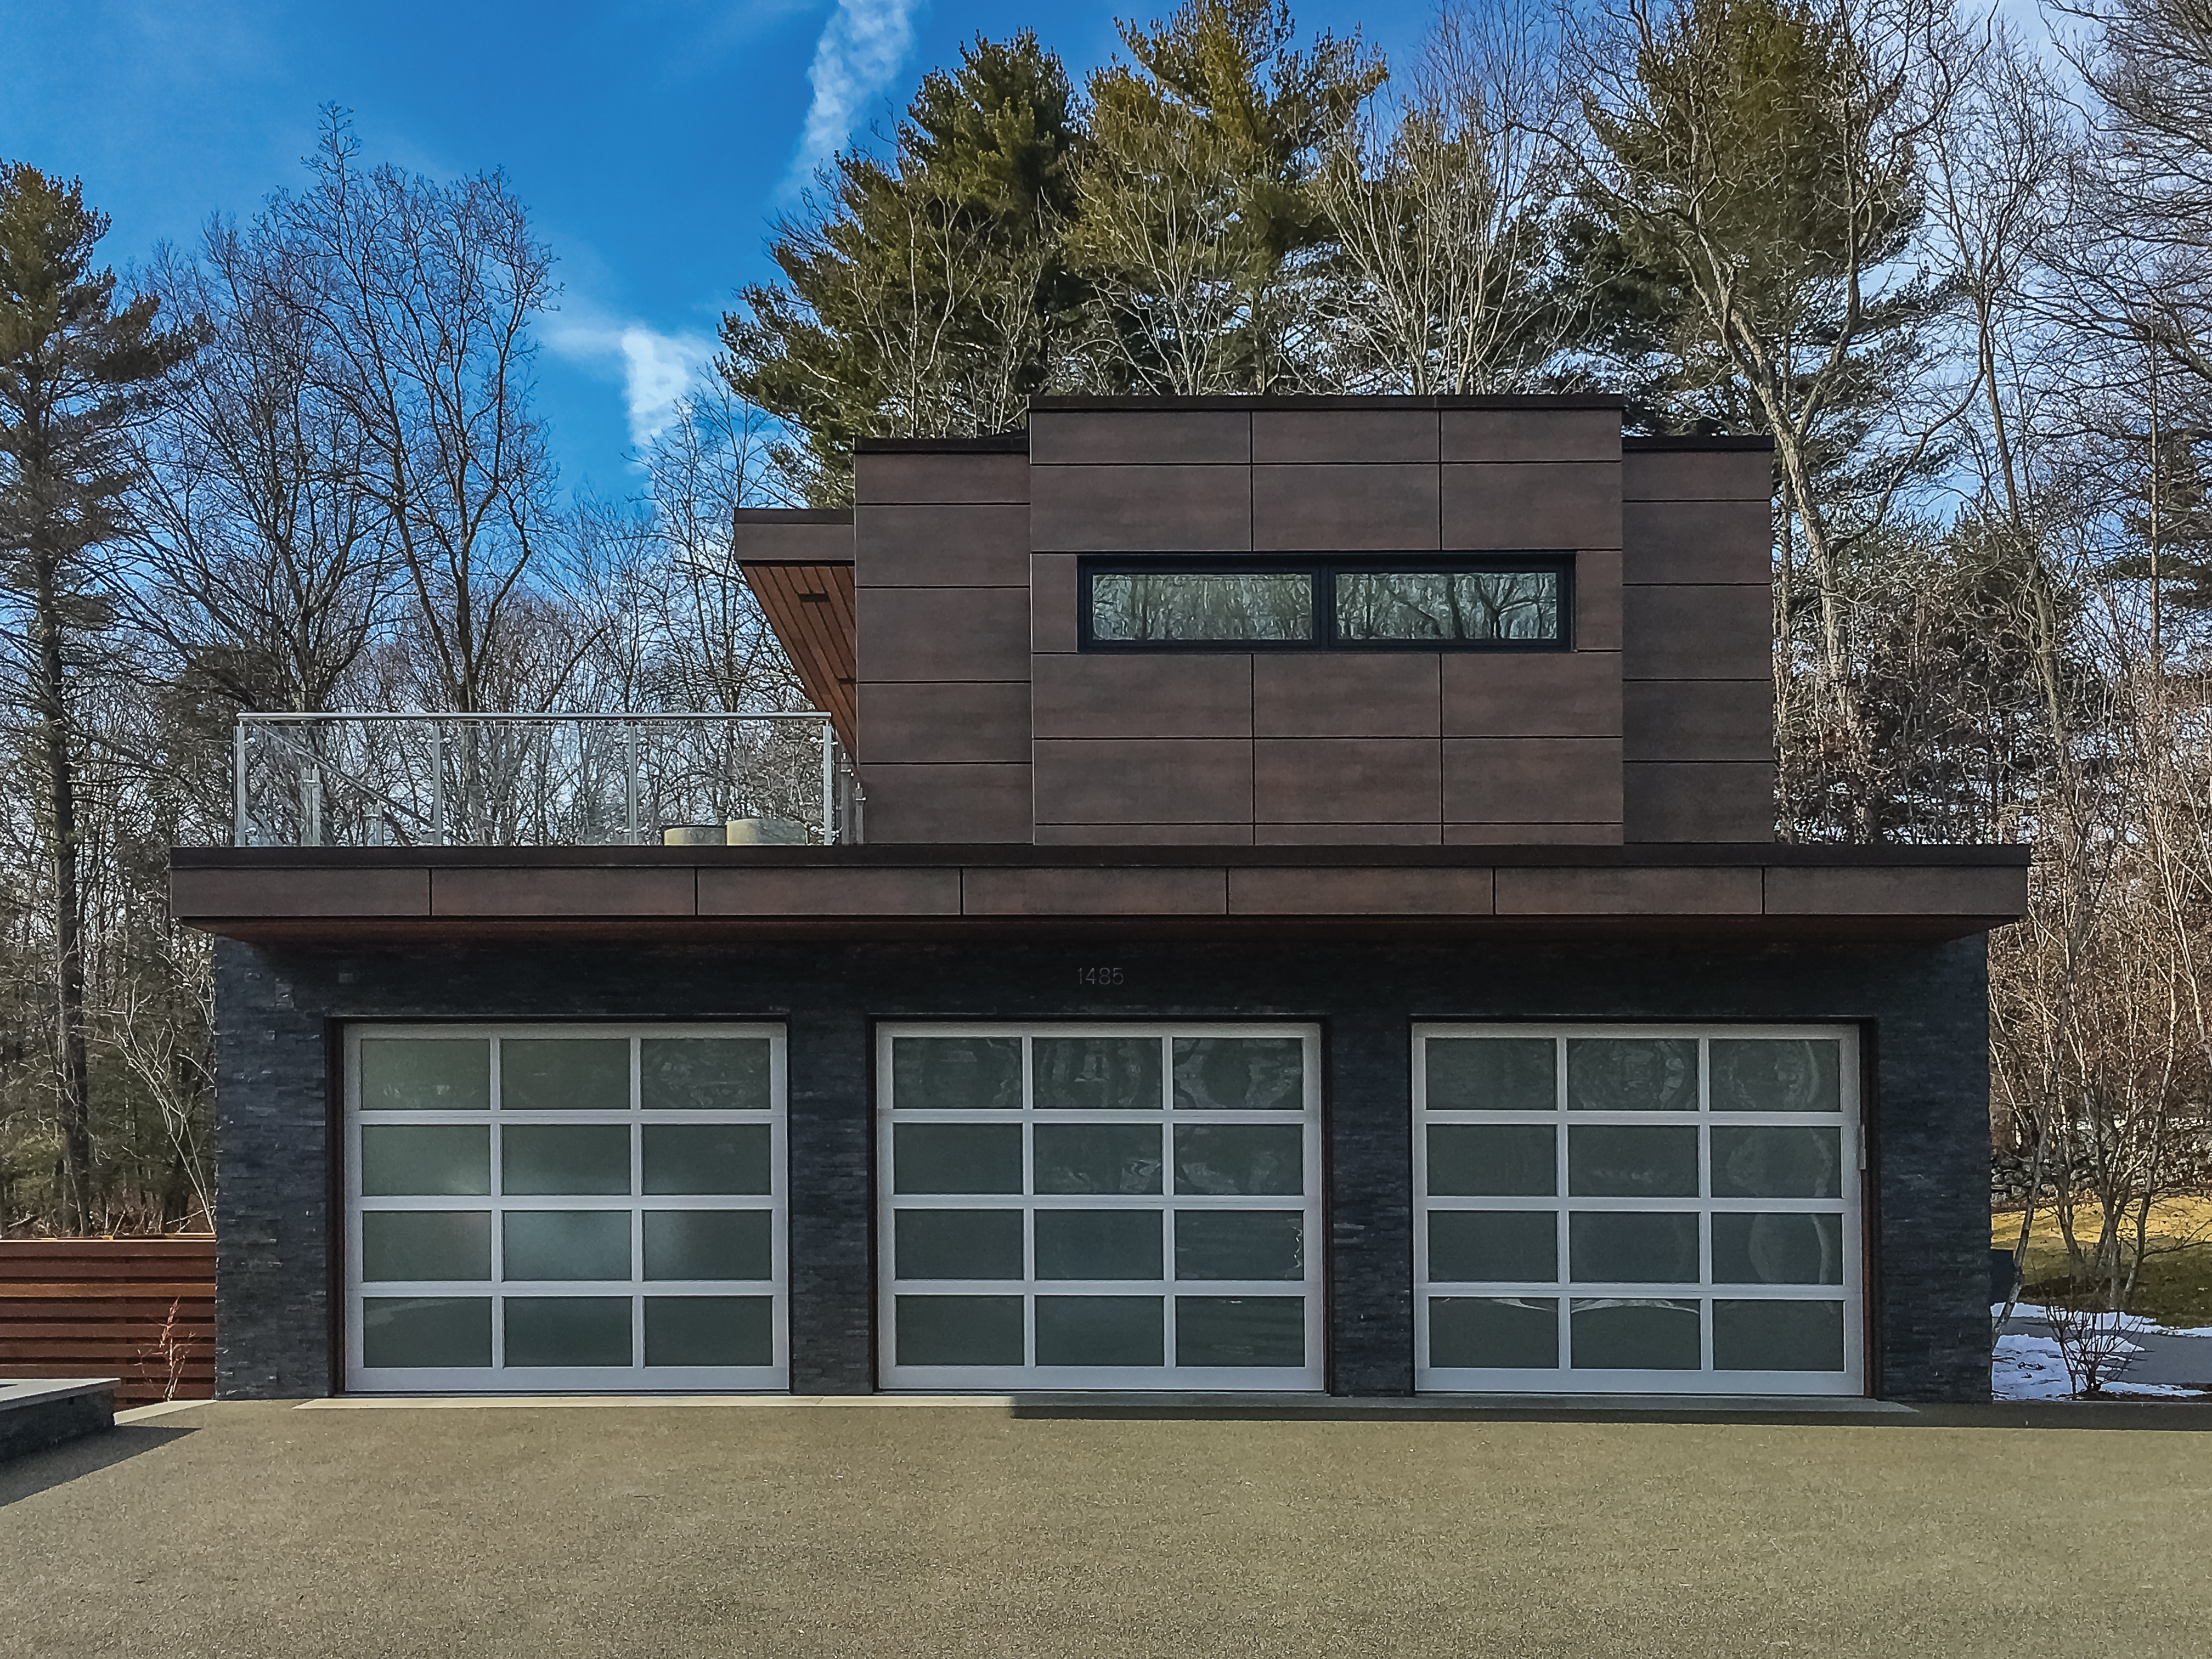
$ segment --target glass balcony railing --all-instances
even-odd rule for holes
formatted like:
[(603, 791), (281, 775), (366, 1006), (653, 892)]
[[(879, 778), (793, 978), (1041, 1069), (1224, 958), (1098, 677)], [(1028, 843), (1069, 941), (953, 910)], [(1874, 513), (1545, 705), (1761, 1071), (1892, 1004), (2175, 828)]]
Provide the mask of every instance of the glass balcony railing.
[(860, 796), (828, 716), (818, 713), (710, 714), (405, 714), (348, 711), (320, 714), (245, 714), (236, 724), (234, 750), (234, 844), (240, 847), (362, 847), (829, 844), (859, 841)]

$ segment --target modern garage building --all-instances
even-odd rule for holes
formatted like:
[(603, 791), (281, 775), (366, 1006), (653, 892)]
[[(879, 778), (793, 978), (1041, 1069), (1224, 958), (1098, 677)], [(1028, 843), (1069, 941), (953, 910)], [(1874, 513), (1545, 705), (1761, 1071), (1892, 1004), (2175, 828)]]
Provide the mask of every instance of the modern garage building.
[(426, 809), (328, 750), (280, 774), (300, 802), (281, 834), (252, 829), (241, 733), (240, 846), (176, 852), (176, 911), (219, 936), (219, 1390), (233, 1398), (365, 1392), (1039, 1390), (1987, 1397), (1986, 934), (2026, 907), (2022, 849), (1784, 846), (1773, 839), (1769, 454), (1759, 444), (1624, 439), (1614, 400), (1370, 399), (1039, 400), (1022, 435), (862, 445), (853, 511), (741, 513), (743, 570), (830, 728), (816, 808), (693, 823), (630, 758), (619, 813), (471, 833), (456, 803), (489, 727), (434, 739)]

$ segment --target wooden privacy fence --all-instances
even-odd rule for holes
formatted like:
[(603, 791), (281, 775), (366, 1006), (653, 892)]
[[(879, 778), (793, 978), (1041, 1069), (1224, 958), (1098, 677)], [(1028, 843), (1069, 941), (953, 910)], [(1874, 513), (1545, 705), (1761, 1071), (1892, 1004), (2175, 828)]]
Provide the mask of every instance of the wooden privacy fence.
[(214, 1373), (215, 1239), (210, 1236), (153, 1238), (0, 1240), (0, 1376), (113, 1376), (121, 1379), (116, 1397), (119, 1407), (212, 1395)]

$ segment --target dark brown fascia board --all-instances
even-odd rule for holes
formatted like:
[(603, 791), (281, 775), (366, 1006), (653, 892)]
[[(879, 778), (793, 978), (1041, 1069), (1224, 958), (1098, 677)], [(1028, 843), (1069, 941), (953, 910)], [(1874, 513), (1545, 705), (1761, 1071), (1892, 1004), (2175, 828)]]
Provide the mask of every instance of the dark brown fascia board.
[(1106, 412), (1382, 411), (1438, 410), (1492, 411), (1511, 410), (1529, 411), (1621, 410), (1625, 401), (1618, 395), (1562, 394), (1518, 396), (1467, 396), (1324, 395), (1171, 397), (1098, 396), (1042, 396), (1030, 398), (1031, 412)]
[(1656, 436), (1624, 436), (1622, 442), (1623, 453), (1747, 452), (1771, 453), (1774, 446), (1771, 436), (1747, 436), (1691, 437)]
[(492, 848), (175, 848), (172, 867), (182, 870), (463, 868), (760, 867), (764, 868), (981, 867), (1085, 869), (1210, 867), (1432, 868), (1928, 868), (2027, 867), (2031, 850), (2024, 845), (1852, 846), (1781, 843), (1647, 843), (1617, 847), (1485, 844), (1445, 847), (1034, 846), (1027, 844), (872, 844), (834, 847), (670, 848), (653, 846)]
[(738, 525), (753, 524), (773, 525), (852, 525), (855, 519), (851, 507), (838, 508), (741, 507), (733, 511), (733, 522)]
[(1027, 453), (1030, 447), (1029, 434), (1024, 430), (1006, 433), (963, 437), (863, 438), (854, 440), (854, 454), (879, 453), (891, 454), (909, 453)]

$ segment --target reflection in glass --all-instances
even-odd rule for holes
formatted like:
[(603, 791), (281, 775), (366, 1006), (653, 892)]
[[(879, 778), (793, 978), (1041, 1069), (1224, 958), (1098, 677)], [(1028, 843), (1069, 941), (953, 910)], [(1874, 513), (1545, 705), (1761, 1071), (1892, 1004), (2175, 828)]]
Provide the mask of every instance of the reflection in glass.
[(1101, 642), (1237, 642), (1303, 641), (1314, 638), (1314, 581), (1304, 573), (1096, 572), (1091, 575), (1091, 636)]
[(1555, 1369), (1559, 1364), (1558, 1303), (1555, 1298), (1432, 1297), (1429, 1302), (1430, 1364), (1437, 1367)]
[(501, 1041), (501, 1101), (502, 1112), (562, 1109), (625, 1110), (629, 1107), (629, 1041), (626, 1038), (507, 1038)]
[(1758, 1127), (1729, 1125), (1712, 1128), (1712, 1192), (1717, 1197), (1838, 1197), (1840, 1167), (1840, 1129), (1828, 1127)]
[(485, 1038), (363, 1038), (358, 1046), (362, 1110), (488, 1110), (489, 1102), (489, 1043)]
[(1086, 1297), (1040, 1296), (1036, 1302), (1037, 1365), (1158, 1366), (1164, 1364), (1164, 1299), (1158, 1297), (1091, 1296)]
[(1157, 1209), (1091, 1211), (1038, 1210), (1035, 1218), (1036, 1275), (1042, 1279), (1081, 1280), (1158, 1279), (1163, 1277), (1162, 1215)]
[(1801, 1112), (1835, 1113), (1840, 1111), (1839, 1045), (1834, 1039), (1715, 1039), (1710, 1043), (1711, 1107), (1717, 1111)]
[(1176, 1191), (1179, 1194), (1296, 1194), (1303, 1192), (1303, 1129), (1297, 1124), (1213, 1124), (1200, 1126), (1177, 1126), (1175, 1129)]
[(1034, 1128), (1035, 1190), (1041, 1194), (1145, 1194), (1162, 1192), (1162, 1129), (1158, 1124), (1075, 1124), (1040, 1122)]
[(1492, 569), (1420, 572), (1342, 571), (1336, 575), (1336, 634), (1346, 641), (1558, 641), (1560, 637), (1559, 573), (1555, 569), (1511, 571)]
[(1556, 1044), (1550, 1038), (1430, 1038), (1425, 1041), (1426, 1103), (1431, 1110), (1489, 1110), (1552, 1111), (1556, 1109)]
[(1018, 1121), (1000, 1124), (899, 1123), (893, 1129), (894, 1191), (903, 1194), (1016, 1194), (1022, 1191), (1022, 1131)]
[(1840, 1285), (1844, 1282), (1843, 1218), (1835, 1214), (1717, 1212), (1712, 1218), (1713, 1280), (1722, 1284)]
[(1554, 1212), (1547, 1211), (1433, 1211), (1429, 1218), (1429, 1278), (1436, 1281), (1545, 1282), (1557, 1280), (1557, 1228)]
[(1299, 1366), (1304, 1364), (1304, 1299), (1295, 1297), (1177, 1297), (1176, 1302), (1177, 1364), (1182, 1366)]
[(1844, 1366), (1844, 1305), (1836, 1301), (1744, 1300), (1717, 1300), (1714, 1304), (1714, 1361), (1717, 1370), (1839, 1371)]
[(767, 1123), (647, 1124), (641, 1126), (642, 1190), (647, 1194), (766, 1194), (771, 1190), (770, 1130)]
[(1699, 1194), (1698, 1131), (1693, 1127), (1595, 1124), (1574, 1124), (1569, 1129), (1568, 1166), (1570, 1192), (1577, 1196), (1693, 1197)]
[(647, 1366), (701, 1365), (720, 1366), (765, 1366), (774, 1364), (772, 1298), (766, 1297), (647, 1297), (644, 1306), (645, 1363)]
[(892, 1040), (893, 1099), (901, 1110), (1017, 1110), (1023, 1105), (1020, 1039), (1009, 1036), (953, 1036), (922, 1037), (898, 1036)]
[(508, 1367), (579, 1366), (627, 1366), (632, 1363), (631, 1300), (626, 1297), (510, 1297), (504, 1300), (505, 1362)]
[(1438, 1195), (1555, 1195), (1558, 1189), (1556, 1130), (1549, 1124), (1509, 1124), (1502, 1125), (1431, 1125), (1426, 1131), (1426, 1179), (1429, 1194)]
[(1023, 1212), (1012, 1208), (994, 1210), (900, 1210), (894, 1214), (896, 1276), (904, 1279), (1018, 1279), (1024, 1278)]
[(487, 1212), (368, 1212), (362, 1214), (362, 1278), (369, 1282), (489, 1279), (491, 1273), (491, 1218)]
[(364, 1195), (477, 1195), (489, 1194), (489, 1131), (485, 1125), (378, 1125), (362, 1127), (362, 1191)]
[(895, 1297), (894, 1333), (896, 1363), (902, 1365), (1019, 1365), (1024, 1363), (1024, 1300), (1020, 1296), (900, 1296)]
[(659, 1280), (767, 1280), (773, 1277), (772, 1215), (766, 1210), (701, 1210), (697, 1211), (647, 1211), (641, 1218), (645, 1279)]
[(648, 1038), (641, 1040), (641, 1103), (646, 1110), (768, 1110), (771, 1105), (771, 1043), (766, 1037)]
[(1175, 1103), (1176, 1109), (1239, 1109), (1295, 1111), (1304, 1109), (1304, 1042), (1297, 1037), (1213, 1037), (1173, 1038)]
[(1701, 1367), (1701, 1322), (1697, 1302), (1613, 1298), (1576, 1299), (1571, 1308), (1571, 1364), (1574, 1369), (1696, 1370)]
[(630, 1216), (628, 1211), (508, 1211), (502, 1217), (502, 1277), (509, 1280), (628, 1279), (630, 1276)]
[(363, 1298), (363, 1364), (367, 1367), (489, 1367), (491, 1362), (491, 1303), (489, 1297), (370, 1297)]
[(1568, 1103), (1571, 1109), (1598, 1111), (1692, 1111), (1698, 1108), (1697, 1044), (1692, 1039), (1646, 1038), (1577, 1038), (1567, 1042)]
[(1035, 1038), (1032, 1042), (1033, 1101), (1038, 1109), (1159, 1110), (1162, 1105), (1161, 1044), (1157, 1037), (1077, 1036)]
[(1183, 1210), (1175, 1217), (1176, 1278), (1192, 1280), (1297, 1279), (1304, 1277), (1304, 1216), (1298, 1212)]
[(1568, 1218), (1571, 1279), (1586, 1283), (1695, 1283), (1700, 1279), (1698, 1218), (1694, 1213), (1640, 1212), (1575, 1212)]
[(630, 1129), (624, 1124), (554, 1125), (508, 1123), (501, 1127), (501, 1191), (508, 1194), (626, 1194), (630, 1191)]

